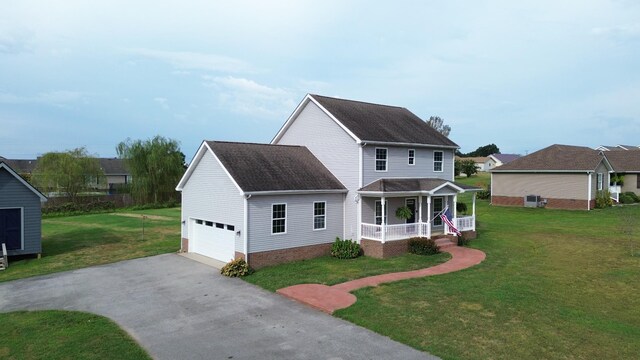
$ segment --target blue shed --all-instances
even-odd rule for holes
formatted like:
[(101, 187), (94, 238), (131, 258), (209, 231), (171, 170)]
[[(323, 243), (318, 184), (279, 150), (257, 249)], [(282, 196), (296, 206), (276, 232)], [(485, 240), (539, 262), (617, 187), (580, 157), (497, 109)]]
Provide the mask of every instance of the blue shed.
[(41, 254), (42, 250), (41, 245), (41, 204), (47, 200), (43, 194), (26, 181), (4, 162), (0, 162), (0, 242), (5, 244), (9, 256), (14, 255)]

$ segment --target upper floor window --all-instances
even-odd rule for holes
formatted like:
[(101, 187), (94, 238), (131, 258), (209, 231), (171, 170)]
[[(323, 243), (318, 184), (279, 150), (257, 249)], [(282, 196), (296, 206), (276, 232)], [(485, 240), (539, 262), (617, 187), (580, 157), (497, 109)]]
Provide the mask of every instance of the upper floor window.
[(415, 149), (409, 149), (408, 152), (408, 165), (415, 165)]
[(286, 231), (286, 204), (272, 204), (272, 234), (285, 233)]
[(434, 168), (433, 167), (434, 172), (442, 172), (443, 170), (443, 152), (441, 151), (434, 151), (434, 166), (433, 164)]
[(314, 202), (313, 205), (314, 205), (313, 230), (321, 230), (326, 228), (326, 202)]
[(603, 190), (603, 173), (597, 173), (597, 190)]
[(375, 171), (387, 171), (387, 160), (388, 158), (387, 153), (387, 149), (385, 148), (375, 148), (376, 154)]

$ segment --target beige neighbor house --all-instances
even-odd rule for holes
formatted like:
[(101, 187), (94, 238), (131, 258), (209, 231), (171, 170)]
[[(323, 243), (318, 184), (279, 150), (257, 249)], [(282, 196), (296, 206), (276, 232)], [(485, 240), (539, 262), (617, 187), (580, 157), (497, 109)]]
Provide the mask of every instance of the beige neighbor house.
[(491, 204), (496, 205), (521, 206), (545, 206), (551, 208), (590, 210), (594, 208), (597, 191), (608, 189), (610, 178), (614, 172), (614, 168), (603, 152), (586, 147), (555, 144), (491, 170)]

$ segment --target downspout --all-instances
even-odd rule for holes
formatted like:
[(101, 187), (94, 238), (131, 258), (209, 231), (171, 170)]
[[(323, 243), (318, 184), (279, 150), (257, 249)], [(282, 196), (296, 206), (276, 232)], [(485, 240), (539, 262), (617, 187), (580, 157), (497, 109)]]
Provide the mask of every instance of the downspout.
[(590, 210), (590, 204), (592, 193), (592, 177), (591, 173), (587, 172), (588, 176), (588, 195), (587, 210)]
[(243, 228), (244, 226), (243, 243), (243, 248), (245, 256), (245, 262), (249, 265), (248, 241), (248, 200), (251, 196), (251, 194), (244, 196), (244, 221)]

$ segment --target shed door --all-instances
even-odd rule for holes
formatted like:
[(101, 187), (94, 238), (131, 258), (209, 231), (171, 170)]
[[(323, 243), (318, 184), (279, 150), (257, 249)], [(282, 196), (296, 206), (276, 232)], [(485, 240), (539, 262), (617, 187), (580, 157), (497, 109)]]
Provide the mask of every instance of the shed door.
[(21, 209), (17, 208), (18, 209), (0, 209), (0, 243), (5, 243), (7, 250), (17, 250), (22, 249), (21, 229), (22, 227), (21, 220)]
[(226, 263), (234, 259), (235, 255), (235, 227), (232, 225), (194, 219), (191, 223), (192, 227), (192, 237), (189, 241), (189, 251), (213, 258)]

